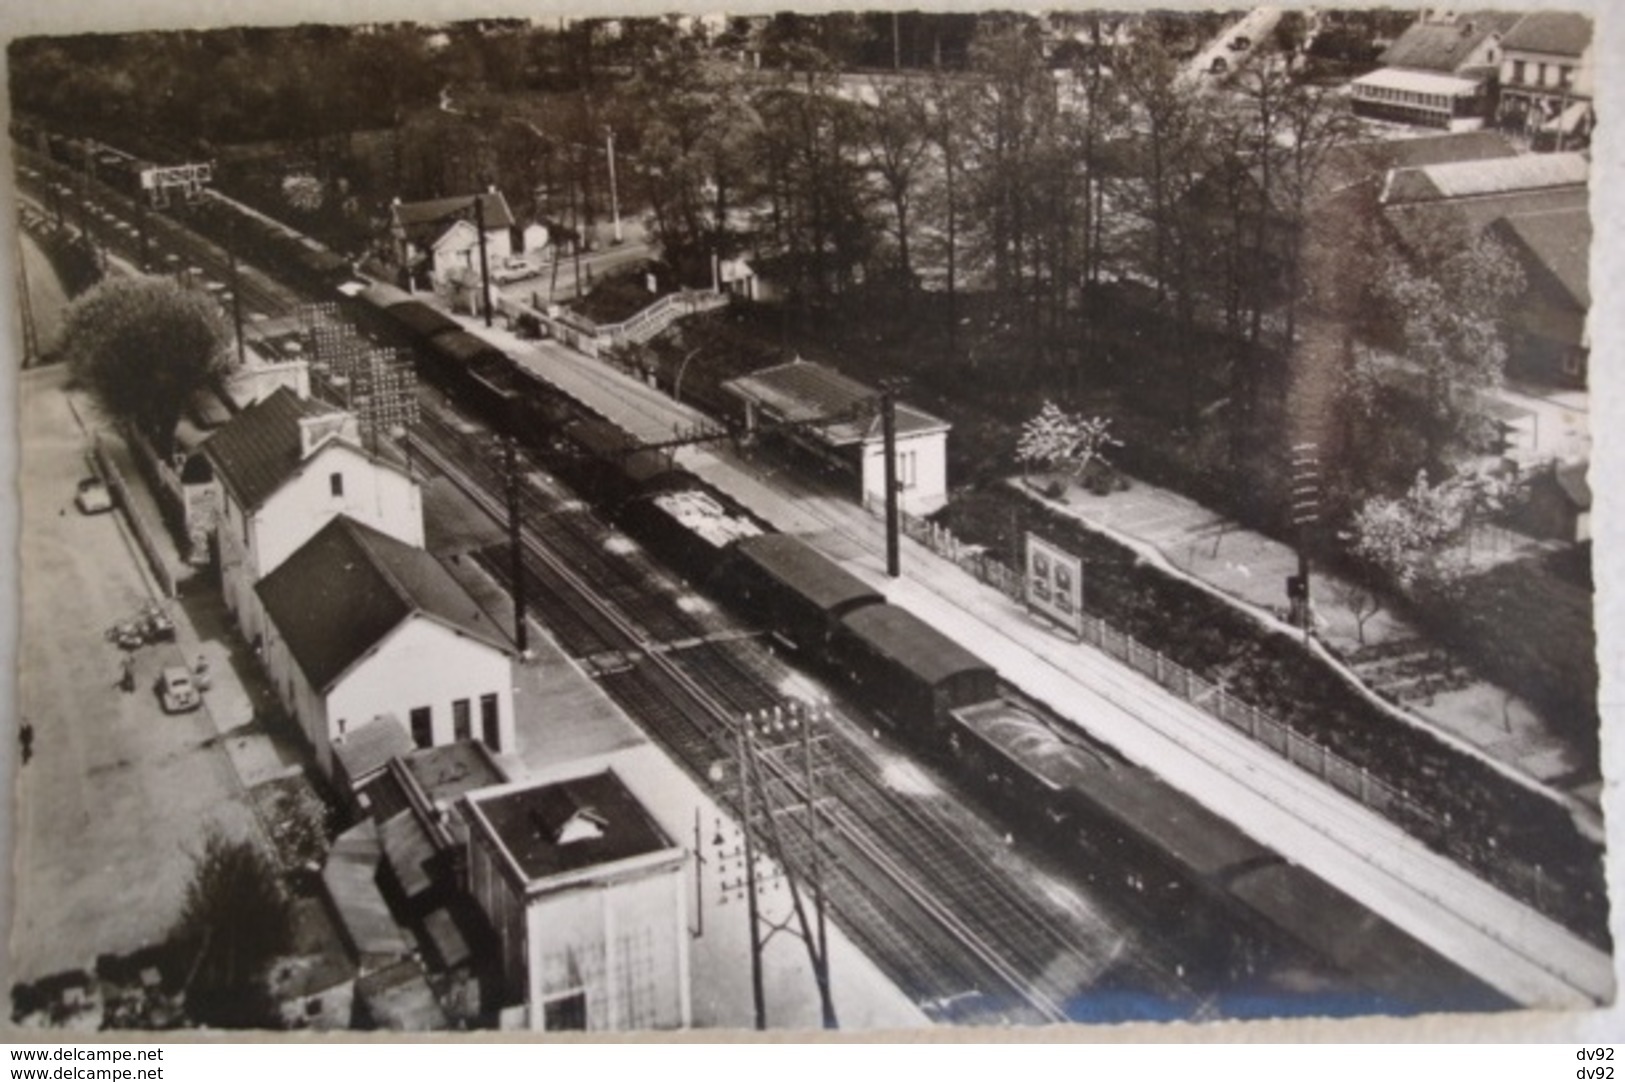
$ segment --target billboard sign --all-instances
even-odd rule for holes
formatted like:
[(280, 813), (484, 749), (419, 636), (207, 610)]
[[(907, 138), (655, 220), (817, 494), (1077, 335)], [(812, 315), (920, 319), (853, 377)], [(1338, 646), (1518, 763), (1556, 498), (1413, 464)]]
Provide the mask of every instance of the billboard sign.
[(1082, 592), (1083, 580), (1081, 559), (1028, 532), (1026, 539), (1026, 559), (1025, 590), (1028, 608), (1068, 628), (1082, 637)]

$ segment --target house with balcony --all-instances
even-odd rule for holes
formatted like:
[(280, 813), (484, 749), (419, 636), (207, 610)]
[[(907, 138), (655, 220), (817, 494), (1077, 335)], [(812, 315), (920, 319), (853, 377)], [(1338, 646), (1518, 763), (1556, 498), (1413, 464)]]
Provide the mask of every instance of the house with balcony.
[(336, 517), (343, 514), (412, 546), (422, 547), (424, 534), (421, 492), (405, 468), (364, 448), (356, 417), (281, 388), (241, 413), (207, 439), (186, 470), (191, 488), (214, 503), (214, 541), (225, 601), (248, 641), (258, 644), (266, 630), (254, 586)]
[(1581, 12), (1537, 11), (1524, 15), (1503, 37), (1497, 120), (1504, 126), (1551, 139), (1559, 149), (1584, 144), (1596, 122), (1592, 104), (1595, 86), (1592, 20)]
[(438, 560), (422, 549), (342, 514), (335, 517), (254, 587), (264, 613), (263, 660), (279, 699), (306, 735), (325, 773), (334, 774), (335, 744), (383, 714), (404, 720), (414, 745), (428, 747), (478, 739), (496, 754), (515, 750), (513, 645), (504, 631)]

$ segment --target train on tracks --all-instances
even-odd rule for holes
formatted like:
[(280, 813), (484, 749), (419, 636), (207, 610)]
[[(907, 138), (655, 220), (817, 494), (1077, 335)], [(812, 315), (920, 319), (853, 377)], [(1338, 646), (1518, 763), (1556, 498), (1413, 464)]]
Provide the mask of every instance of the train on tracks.
[(1390, 1009), (1412, 1003), (1488, 1009), (1509, 1004), (1400, 930), (1145, 770), (1009, 694), (996, 668), (901, 607), (799, 538), (775, 531), (748, 509), (561, 392), (435, 309), (392, 287), (373, 285), (352, 293), (363, 322), (416, 349), (423, 377), (535, 451), (546, 465), (630, 534), (828, 676), (910, 744), (954, 773), (1018, 830), (1112, 886), (1138, 906), (1155, 908), (1170, 920), (1197, 920), (1203, 904), (1215, 904), (1244, 927), (1279, 935), (1345, 970)]

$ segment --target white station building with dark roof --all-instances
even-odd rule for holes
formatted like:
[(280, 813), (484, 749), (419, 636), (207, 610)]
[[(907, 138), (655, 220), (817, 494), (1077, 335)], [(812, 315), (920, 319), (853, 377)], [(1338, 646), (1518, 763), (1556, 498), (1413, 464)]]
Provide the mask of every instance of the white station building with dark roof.
[[(728, 381), (722, 385), (743, 403), (748, 430), (769, 430), (860, 479), (861, 500), (866, 507), (878, 509), (884, 506), (884, 441), (878, 400), (879, 392), (828, 367), (799, 359)], [(927, 515), (947, 504), (946, 453), (950, 423), (900, 402), (896, 404), (896, 473), (902, 509), (916, 515)]]
[(513, 253), (512, 235), (515, 220), (504, 196), (494, 189), (488, 192), (415, 202), (395, 201), (391, 206), (390, 234), (396, 263), (406, 271), (408, 288), (434, 288), (454, 272), (479, 271), (480, 229), (483, 225), (486, 260), (493, 265)]
[(501, 943), (504, 1027), (537, 1031), (615, 1031), (687, 1028), (691, 1023), (688, 914), (684, 850), (670, 839), (614, 771), (561, 780), (505, 786), (469, 793), (459, 805), (469, 831), (468, 888)]
[(217, 431), (200, 447), (208, 484), (216, 490), (215, 532), (224, 597), (249, 642), (263, 641), (264, 625), (254, 586), (335, 517), (344, 514), (406, 544), (421, 547), (424, 541), (421, 492), (405, 469), (363, 448), (356, 418), (282, 388), (249, 408)]
[(279, 697), (308, 737), (325, 772), (333, 774), (333, 743), (383, 714), (403, 719), (414, 743), (421, 748), (477, 738), (497, 754), (515, 750), (513, 647), (506, 634), (432, 555), (345, 515), (333, 519), (255, 587), (265, 615), (264, 662)]

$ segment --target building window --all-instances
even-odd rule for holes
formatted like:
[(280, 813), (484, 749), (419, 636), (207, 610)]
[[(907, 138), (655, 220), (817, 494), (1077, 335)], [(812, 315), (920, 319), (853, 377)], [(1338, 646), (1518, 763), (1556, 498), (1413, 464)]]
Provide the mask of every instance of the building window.
[(1526, 62), (1521, 60), (1513, 61), (1513, 73), (1512, 82), (1520, 84), (1526, 82)]
[(578, 991), (544, 1001), (544, 1031), (583, 1031), (587, 1030), (586, 997), (584, 991)]
[(481, 696), (480, 702), (481, 720), (484, 743), (494, 751), (501, 751), (499, 721), (498, 697), (494, 693)]
[(1541, 86), (1546, 85), (1547, 65), (1543, 62), (1536, 64), (1536, 85)]
[(1567, 90), (1572, 88), (1572, 78), (1573, 70), (1570, 66), (1564, 65), (1559, 67), (1559, 84), (1561, 88)]
[(410, 714), (410, 724), (411, 734), (415, 744), (419, 747), (430, 747), (433, 743), (432, 708), (426, 706), (411, 709)]
[(459, 741), (466, 741), (472, 739), (471, 715), (470, 700), (466, 699), (453, 700), (452, 706), (453, 716), (453, 739)]
[(330, 475), (330, 492), (333, 497), (342, 497), (344, 494), (344, 483), (342, 473), (335, 472)]
[(347, 720), (343, 718), (339, 718), (337, 724), (337, 732), (340, 737), (346, 736)]

